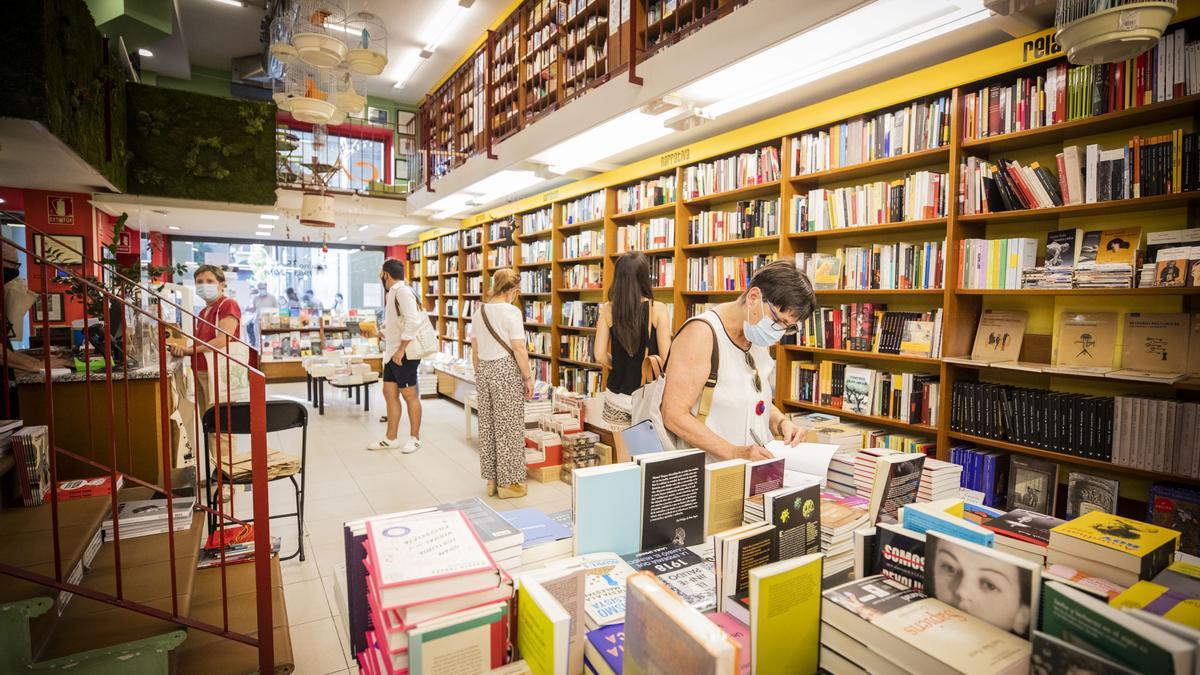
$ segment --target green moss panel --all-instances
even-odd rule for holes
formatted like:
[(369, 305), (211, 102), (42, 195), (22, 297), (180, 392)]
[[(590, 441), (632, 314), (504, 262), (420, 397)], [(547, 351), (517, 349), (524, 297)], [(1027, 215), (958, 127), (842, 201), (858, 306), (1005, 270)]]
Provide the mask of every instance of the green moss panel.
[(125, 83), (121, 72), (112, 59), (106, 59), (104, 40), (83, 0), (21, 0), (5, 3), (4, 21), (0, 21), (0, 44), (4, 44), (4, 58), (0, 60), (0, 116), (33, 120), (41, 123), (121, 190), (126, 186), (126, 138)]
[(130, 156), (128, 175), (129, 193), (178, 198), (269, 205), (275, 202), (274, 124), (276, 109), (273, 104), (230, 99), (173, 89), (131, 84), (128, 88), (128, 121)]

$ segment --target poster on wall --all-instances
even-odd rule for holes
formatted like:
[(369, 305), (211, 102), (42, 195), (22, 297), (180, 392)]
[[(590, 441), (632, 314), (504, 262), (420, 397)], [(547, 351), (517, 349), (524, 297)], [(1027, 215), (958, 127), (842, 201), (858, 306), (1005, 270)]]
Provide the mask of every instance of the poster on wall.
[(53, 225), (74, 225), (73, 204), (73, 200), (70, 196), (54, 195), (47, 195), (47, 223)]

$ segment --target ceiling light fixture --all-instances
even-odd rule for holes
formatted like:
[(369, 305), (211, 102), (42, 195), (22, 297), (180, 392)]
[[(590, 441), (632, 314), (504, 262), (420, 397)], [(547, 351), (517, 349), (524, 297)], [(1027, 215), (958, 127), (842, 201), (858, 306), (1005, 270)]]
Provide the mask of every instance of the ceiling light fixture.
[(137, 52), (139, 56), (149, 58), (153, 57), (153, 53), (149, 50), (145, 48), (138, 48)]
[(260, 218), (264, 220), (269, 220), (274, 221), (280, 219), (280, 216), (275, 214), (260, 214)]
[(244, 8), (247, 6), (244, 0), (213, 0), (213, 2), (229, 6)]

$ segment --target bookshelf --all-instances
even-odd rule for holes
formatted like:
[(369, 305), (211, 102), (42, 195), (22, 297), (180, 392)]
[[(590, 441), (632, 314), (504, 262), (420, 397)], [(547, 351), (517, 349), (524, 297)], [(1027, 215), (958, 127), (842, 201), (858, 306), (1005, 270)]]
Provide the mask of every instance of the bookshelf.
[[(958, 289), (958, 244), (969, 238), (1034, 237), (1044, 246), (1046, 233), (1062, 228), (1103, 229), (1146, 224), (1142, 232), (1200, 226), (1200, 191), (1037, 209), (965, 216), (957, 206), (961, 166), (968, 157), (1039, 162), (1057, 175), (1053, 156), (1067, 144), (1097, 143), (1106, 148), (1122, 145), (1132, 136), (1158, 136), (1171, 129), (1197, 130), (1200, 94), (964, 141), (964, 96), (983, 87), (1042, 72), (1064, 59), (1060, 53), (1031, 59), (1022, 49), (1028, 37), (792, 112), (743, 131), (731, 132), (463, 220), (463, 227), (485, 226), (549, 209), (551, 230), (519, 235), (518, 241), (551, 240), (551, 291), (522, 299), (553, 304), (551, 320), (528, 322), (526, 328), (552, 333), (551, 380), (560, 385), (574, 369), (600, 368), (592, 359), (569, 358), (557, 350), (563, 337), (592, 335), (595, 331), (563, 321), (564, 302), (603, 302), (621, 250), (636, 250), (674, 264), (674, 283), (656, 284), (655, 298), (672, 304), (675, 329), (700, 305), (736, 299), (741, 290), (689, 285), (688, 263), (709, 258), (830, 254), (839, 248), (875, 244), (939, 242), (942, 248), (942, 282), (927, 288), (841, 288), (817, 290), (818, 304), (886, 303), (888, 311), (942, 312), (942, 353), (947, 357), (969, 356), (979, 316), (984, 309), (1022, 309), (1030, 314), (1021, 360), (1050, 363), (1057, 317), (1066, 309), (1198, 313), (1200, 288)], [(1197, 486), (1198, 481), (951, 431), (952, 388), (957, 381), (989, 381), (1019, 386), (1098, 395), (1161, 395), (1189, 401), (1200, 400), (1200, 376), (1170, 384), (1138, 382), (1076, 374), (1064, 375), (957, 363), (944, 358), (786, 345), (777, 347), (776, 405), (788, 412), (825, 412), (889, 431), (936, 440), (938, 458), (948, 461), (951, 448), (963, 444), (1052, 459), (1069, 469), (1090, 471), (1122, 479), (1122, 496), (1145, 501), (1149, 481), (1170, 479)], [(795, 399), (791, 364), (828, 361), (856, 364), (886, 372), (938, 376), (937, 423), (925, 424), (851, 412)], [(921, 171), (936, 175), (947, 197), (944, 212), (906, 214), (906, 218), (862, 226), (800, 231), (791, 228), (797, 199), (813, 192), (902, 180)], [(801, 171), (793, 160), (806, 134), (818, 135), (860, 121), (931, 109), (941, 110), (924, 141), (862, 159)], [(689, 223), (705, 212), (734, 212), (740, 202), (778, 199), (775, 230), (691, 243)], [(779, 173), (697, 194), (687, 192), (689, 171), (769, 147), (778, 149)], [(578, 264), (601, 264), (604, 282), (601, 289), (577, 290), (566, 287), (562, 273)], [(565, 257), (562, 246), (568, 237), (591, 231), (603, 231), (604, 253)], [(604, 214), (566, 218), (570, 203), (603, 192)], [(669, 241), (625, 239), (654, 219), (669, 219)], [(517, 260), (522, 270), (545, 266)]]

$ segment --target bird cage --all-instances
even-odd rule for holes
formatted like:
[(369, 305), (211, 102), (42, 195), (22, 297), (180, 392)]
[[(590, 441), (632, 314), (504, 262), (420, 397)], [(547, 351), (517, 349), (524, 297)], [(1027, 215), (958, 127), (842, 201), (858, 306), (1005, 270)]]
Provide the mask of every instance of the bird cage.
[(351, 13), (345, 24), (345, 40), (349, 49), (345, 59), (346, 66), (355, 73), (368, 76), (380, 75), (388, 63), (387, 52), (387, 31), (382, 19), (374, 14), (364, 11)]
[(345, 0), (297, 0), (298, 14), (292, 37), (292, 43), (301, 59), (307, 63), (319, 68), (333, 68), (339, 66), (347, 56), (348, 46), (344, 40), (346, 15)]
[(334, 72), (334, 85), (332, 101), (339, 110), (348, 115), (358, 115), (365, 109), (367, 101), (365, 94), (365, 77), (344, 69), (340, 69)]
[(335, 71), (315, 67), (303, 60), (297, 60), (288, 65), (284, 79), (284, 94), (287, 108), (295, 119), (302, 122), (317, 124), (328, 123), (336, 111), (336, 107), (331, 99), (334, 89)]

